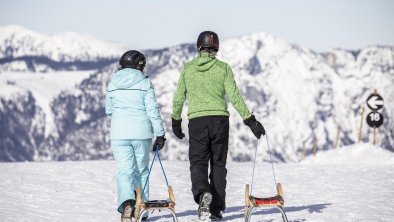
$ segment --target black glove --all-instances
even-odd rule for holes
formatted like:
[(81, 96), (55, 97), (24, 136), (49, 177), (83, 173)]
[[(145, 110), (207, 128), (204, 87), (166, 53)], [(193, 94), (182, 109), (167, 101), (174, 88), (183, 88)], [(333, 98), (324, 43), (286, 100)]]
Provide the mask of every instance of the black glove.
[(244, 124), (248, 126), (256, 137), (259, 139), (260, 139), (261, 135), (265, 135), (265, 130), (261, 123), (260, 122), (256, 120), (254, 115), (252, 115), (252, 116), (244, 120)]
[(164, 136), (164, 135), (162, 136), (157, 136), (152, 148), (152, 151), (155, 152), (157, 148), (159, 150), (160, 150), (164, 147), (166, 139)]
[(177, 138), (182, 139), (186, 136), (185, 135), (182, 131), (181, 125), (182, 119), (178, 120), (175, 120), (173, 117), (172, 120), (172, 128), (173, 132)]

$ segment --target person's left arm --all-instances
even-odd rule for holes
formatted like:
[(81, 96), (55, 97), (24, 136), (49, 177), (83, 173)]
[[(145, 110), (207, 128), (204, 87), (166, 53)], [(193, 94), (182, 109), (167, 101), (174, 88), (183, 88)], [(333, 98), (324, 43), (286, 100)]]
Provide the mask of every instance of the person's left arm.
[(153, 84), (150, 81), (150, 86), (148, 90), (145, 93), (144, 97), (147, 114), (152, 124), (155, 136), (157, 137), (164, 136), (165, 133), (162, 120), (160, 115), (159, 106), (156, 99), (154, 88)]

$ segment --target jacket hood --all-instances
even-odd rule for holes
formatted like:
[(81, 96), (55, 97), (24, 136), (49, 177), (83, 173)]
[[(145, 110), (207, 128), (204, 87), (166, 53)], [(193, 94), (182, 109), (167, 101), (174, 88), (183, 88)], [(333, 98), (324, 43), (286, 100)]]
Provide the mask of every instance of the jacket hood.
[(197, 71), (202, 72), (209, 70), (218, 60), (215, 57), (211, 56), (207, 53), (202, 53), (196, 58)]
[(122, 69), (117, 72), (112, 76), (111, 81), (112, 85), (116, 88), (128, 88), (132, 87), (142, 80), (146, 78), (142, 72), (138, 70), (130, 68), (124, 68), (126, 69)]

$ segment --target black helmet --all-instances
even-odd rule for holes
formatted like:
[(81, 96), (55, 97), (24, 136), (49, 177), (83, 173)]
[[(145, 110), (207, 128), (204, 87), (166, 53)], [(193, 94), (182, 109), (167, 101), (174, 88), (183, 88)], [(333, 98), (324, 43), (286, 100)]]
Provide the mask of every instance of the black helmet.
[(197, 43), (197, 49), (199, 53), (202, 49), (206, 49), (211, 50), (217, 52), (219, 48), (219, 40), (218, 36), (215, 32), (209, 31), (203, 31), (205, 32), (201, 32), (198, 38)]
[(127, 68), (131, 68), (140, 70), (142, 72), (145, 66), (146, 62), (145, 56), (140, 52), (135, 50), (131, 50), (126, 52), (120, 57), (119, 63), (121, 67), (121, 69)]

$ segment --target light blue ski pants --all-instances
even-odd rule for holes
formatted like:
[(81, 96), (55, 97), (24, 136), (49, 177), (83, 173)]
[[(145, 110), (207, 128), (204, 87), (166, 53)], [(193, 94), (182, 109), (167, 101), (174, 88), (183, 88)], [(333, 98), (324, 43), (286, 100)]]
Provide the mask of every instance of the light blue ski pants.
[[(146, 182), (149, 170), (149, 163), (150, 151), (152, 140), (150, 139), (136, 140), (111, 140), (111, 145), (114, 157), (116, 161), (117, 165), (118, 173), (116, 179), (117, 183), (118, 201), (118, 212), (122, 213), (123, 209), (122, 204), (124, 201), (132, 199), (135, 200), (135, 192), (139, 186), (142, 190)], [(145, 191), (143, 198), (144, 201), (148, 200), (149, 196), (149, 184), (148, 184)]]

